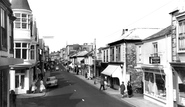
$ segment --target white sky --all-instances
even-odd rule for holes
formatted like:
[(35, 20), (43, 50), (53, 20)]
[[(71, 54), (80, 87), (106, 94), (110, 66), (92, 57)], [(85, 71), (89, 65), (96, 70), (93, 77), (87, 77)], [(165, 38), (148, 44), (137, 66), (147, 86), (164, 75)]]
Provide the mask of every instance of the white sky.
[(40, 37), (47, 36), (54, 36), (54, 39), (45, 39), (46, 45), (48, 45), (51, 51), (57, 51), (62, 48), (66, 46), (66, 44), (72, 44), (79, 43), (77, 44), (89, 43), (93, 43), (96, 37), (97, 48), (105, 45), (109, 40), (121, 35), (121, 31), (126, 28), (131, 29), (137, 27), (145, 27), (165, 28), (171, 24), (171, 16), (168, 14), (178, 6), (179, 1), (184, 1), (182, 0), (51, 0), (28, 0), (31, 8), (36, 19)]

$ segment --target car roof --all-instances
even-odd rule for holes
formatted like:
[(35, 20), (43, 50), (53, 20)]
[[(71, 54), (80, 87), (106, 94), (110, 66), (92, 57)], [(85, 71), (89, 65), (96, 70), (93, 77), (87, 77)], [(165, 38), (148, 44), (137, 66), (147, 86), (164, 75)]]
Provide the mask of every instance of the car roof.
[(46, 77), (49, 78), (57, 78), (54, 76), (49, 76), (51, 77)]

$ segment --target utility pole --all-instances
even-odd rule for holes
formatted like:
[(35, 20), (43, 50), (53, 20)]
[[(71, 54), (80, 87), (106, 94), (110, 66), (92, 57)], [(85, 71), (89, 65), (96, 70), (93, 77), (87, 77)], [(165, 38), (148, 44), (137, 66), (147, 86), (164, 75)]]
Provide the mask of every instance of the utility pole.
[(96, 39), (94, 39), (94, 76), (95, 78), (97, 74), (96, 71)]

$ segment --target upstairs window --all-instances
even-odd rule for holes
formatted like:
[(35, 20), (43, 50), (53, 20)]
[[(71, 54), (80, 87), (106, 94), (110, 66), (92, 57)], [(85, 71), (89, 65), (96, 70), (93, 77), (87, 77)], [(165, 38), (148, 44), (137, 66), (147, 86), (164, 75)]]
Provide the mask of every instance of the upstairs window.
[(0, 19), (1, 17), (0, 26), (1, 24), (0, 33), (0, 49), (3, 50), (7, 50), (7, 41), (8, 43), (7, 38), (7, 32), (6, 23), (7, 25), (6, 20), (6, 14), (5, 9), (4, 11), (1, 7), (0, 12)]
[(121, 50), (120, 45), (118, 46), (116, 46), (116, 61), (120, 61), (121, 59), (120, 54), (121, 56)]
[(105, 63), (106, 60), (106, 55), (105, 57), (106, 53), (105, 55), (105, 50), (102, 52), (104, 52), (103, 56), (104, 60)]
[(114, 60), (114, 47), (111, 47), (110, 52), (111, 50), (110, 56), (111, 60), (109, 61), (113, 62)]
[(106, 62), (110, 61), (108, 59), (108, 54), (109, 56), (108, 52), (108, 48), (106, 51)]
[(16, 13), (14, 14), (17, 19), (14, 21), (14, 28), (23, 29), (30, 29), (30, 18), (31, 18), (29, 14), (21, 13)]
[(178, 37), (178, 41), (179, 51), (185, 51), (185, 20), (181, 21), (179, 23), (179, 30), (178, 34), (179, 36)]
[(137, 47), (139, 48), (138, 51), (138, 56), (139, 54), (138, 60), (141, 61), (141, 56), (142, 58), (141, 54), (142, 56), (141, 52), (142, 54), (141, 47), (142, 46)]
[(28, 58), (28, 54), (29, 48), (28, 44), (29, 45), (28, 43), (15, 43), (15, 49), (14, 47), (15, 51), (15, 54), (14, 52), (15, 58), (29, 59)]
[(158, 56), (158, 45), (156, 41), (154, 44), (153, 42), (153, 47), (154, 51), (153, 55), (156, 56)]
[(30, 59), (35, 59), (35, 46), (33, 45), (31, 45), (30, 54)]

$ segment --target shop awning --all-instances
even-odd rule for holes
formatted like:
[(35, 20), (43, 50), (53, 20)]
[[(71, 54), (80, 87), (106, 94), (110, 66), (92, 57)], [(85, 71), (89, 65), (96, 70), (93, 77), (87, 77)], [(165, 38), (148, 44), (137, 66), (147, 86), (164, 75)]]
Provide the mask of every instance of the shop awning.
[(103, 70), (104, 71), (100, 73), (108, 76), (112, 76), (113, 72), (117, 69), (118, 66), (116, 65), (109, 65)]
[(103, 70), (104, 71), (100, 73), (102, 74), (113, 77), (119, 77), (121, 73), (122, 70), (120, 66), (118, 65), (109, 65)]
[(179, 62), (172, 62), (170, 63), (171, 65), (174, 69), (172, 69), (178, 72), (185, 72), (185, 63)]
[(122, 75), (123, 76), (121, 67), (119, 66), (121, 65), (108, 65), (104, 70), (104, 71), (100, 73), (108, 76), (109, 76), (113, 78), (118, 78), (120, 82), (121, 85), (121, 82), (123, 79)]
[(113, 73), (112, 72), (112, 77), (116, 77), (121, 78), (122, 76), (122, 70), (120, 66), (118, 64), (117, 67)]
[(159, 72), (164, 73), (163, 66), (161, 65), (153, 65), (141, 64), (143, 65), (139, 65), (135, 67), (134, 67), (138, 72), (143, 71), (157, 72)]

